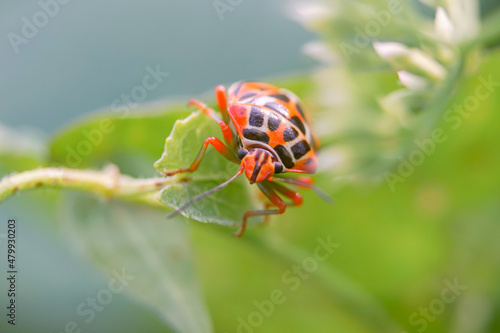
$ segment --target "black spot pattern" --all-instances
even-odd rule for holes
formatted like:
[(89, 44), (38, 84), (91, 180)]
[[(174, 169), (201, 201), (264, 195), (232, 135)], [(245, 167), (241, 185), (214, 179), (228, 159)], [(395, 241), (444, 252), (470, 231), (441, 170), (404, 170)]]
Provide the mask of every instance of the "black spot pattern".
[(286, 103), (287, 103), (291, 100), (286, 95), (282, 94), (274, 94), (269, 96), (272, 97), (282, 101)]
[(289, 118), (289, 120), (298, 127), (303, 134), (305, 134), (305, 127), (303, 123), (302, 122), (299, 117), (295, 116)]
[(247, 92), (247, 93), (243, 95), (238, 99), (243, 100), (254, 96), (257, 94), (254, 92)]
[(237, 96), (240, 90), (243, 83), (244, 82), (240, 82), (234, 91), (233, 95), (236, 96)]
[(303, 109), (300, 102), (297, 102), (296, 105), (297, 110), (302, 116), (303, 117), (305, 118), (304, 110)]
[(294, 163), (292, 157), (289, 152), (285, 147), (281, 145), (277, 145), (274, 149), (278, 155), (285, 166), (288, 169), (293, 167), (294, 165)]
[(264, 119), (264, 115), (260, 108), (258, 107), (252, 106), (249, 119), (249, 123), (251, 126), (260, 127), (263, 125)]
[(285, 106), (277, 102), (270, 102), (263, 105), (266, 107), (280, 113), (281, 114), (285, 116), (288, 116), (289, 113)]
[(279, 127), (281, 122), (281, 118), (273, 113), (270, 113), (268, 119), (268, 127), (270, 131), (276, 131)]
[(308, 152), (311, 150), (311, 149), (307, 141), (304, 140), (297, 143), (291, 147), (291, 150), (293, 154), (295, 159), (298, 160)]
[(242, 133), (244, 137), (250, 140), (258, 141), (266, 143), (266, 144), (269, 143), (270, 138), (269, 137), (265, 132), (254, 129), (250, 129), (244, 128), (246, 129), (243, 129)]
[(283, 135), (283, 139), (287, 142), (294, 140), (298, 135), (298, 132), (292, 127), (288, 127), (284, 130)]
[[(258, 175), (263, 164), (266, 159), (265, 157), (264, 160), (260, 165), (257, 165), (257, 163), (254, 167), (251, 178), (249, 179), (253, 182), (255, 182)], [(259, 161), (261, 154), (262, 156), (263, 150), (261, 149), (256, 149), (255, 152), (255, 154), (253, 154), (256, 162)]]
[(282, 173), (283, 169), (282, 163), (281, 165), (279, 162), (275, 162), (274, 165), (275, 168), (274, 173), (277, 174)]
[(248, 153), (248, 151), (246, 149), (242, 148), (237, 151), (237, 155), (239, 159), (243, 159), (243, 157), (245, 157)]

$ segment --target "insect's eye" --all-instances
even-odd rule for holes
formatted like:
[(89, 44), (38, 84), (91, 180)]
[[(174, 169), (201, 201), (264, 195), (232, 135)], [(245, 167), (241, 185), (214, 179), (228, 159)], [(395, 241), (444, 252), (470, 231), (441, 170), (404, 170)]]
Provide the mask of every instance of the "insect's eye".
[(283, 171), (283, 167), (282, 164), (281, 164), (277, 162), (274, 163), (274, 169), (275, 167), (274, 173), (277, 174), (281, 173)]
[(243, 157), (247, 155), (248, 152), (249, 151), (243, 148), (242, 148), (238, 150), (237, 155), (239, 159), (243, 159)]

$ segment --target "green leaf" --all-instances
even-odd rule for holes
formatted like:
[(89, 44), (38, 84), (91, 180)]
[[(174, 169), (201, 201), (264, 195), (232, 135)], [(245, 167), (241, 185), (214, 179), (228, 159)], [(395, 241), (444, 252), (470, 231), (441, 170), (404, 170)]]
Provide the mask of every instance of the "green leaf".
[(188, 240), (186, 225), (180, 221), (166, 221), (163, 211), (117, 202), (103, 202), (82, 194), (66, 197), (63, 221), (71, 240), (87, 258), (101, 269), (107, 272), (116, 271), (131, 276), (125, 290), (141, 302), (152, 309), (176, 332), (212, 332), (210, 320), (203, 303), (193, 267), (192, 256)]
[(157, 107), (141, 107), (129, 114), (114, 112), (105, 112), (93, 115), (66, 128), (53, 139), (50, 149), (52, 157), (55, 163), (74, 168), (101, 168), (109, 163), (116, 164), (122, 172), (134, 176), (150, 176), (155, 171), (151, 166), (156, 156), (161, 153), (161, 145), (165, 137), (170, 131), (176, 120), (189, 114), (190, 110), (185, 106), (175, 105), (161, 105)]
[[(190, 248), (184, 224), (179, 221), (167, 221), (163, 212), (123, 203), (112, 202), (104, 203), (83, 195), (67, 198), (67, 203), (62, 205), (66, 208), (62, 221), (69, 236), (87, 258), (102, 270), (109, 273), (111, 269), (120, 270), (126, 266), (136, 278), (127, 290), (134, 298), (148, 306), (162, 318), (175, 332), (212, 332), (211, 323), (201, 298), (191, 261)], [(101, 168), (110, 163), (116, 164), (122, 173), (138, 177), (154, 174), (156, 170), (151, 166), (161, 152), (162, 144), (177, 119), (184, 117), (191, 112), (188, 108), (178, 104), (153, 108), (141, 106), (129, 115), (107, 112), (93, 115), (68, 127), (53, 139), (51, 147), (51, 157), (56, 163), (75, 168)]]
[[(155, 163), (155, 167), (161, 172), (165, 170), (171, 171), (181, 168), (187, 167), (193, 162), (205, 139), (211, 136), (221, 137), (220, 128), (213, 120), (200, 112), (196, 112), (183, 120), (177, 121), (170, 136), (166, 140), (164, 152), (161, 158)], [(254, 202), (249, 183), (244, 176), (241, 176), (231, 184), (219, 191), (195, 203), (182, 212), (183, 215), (198, 221), (216, 223), (224, 225), (235, 225), (241, 222), (243, 212), (249, 210), (260, 209)], [(193, 197), (207, 191), (228, 179), (238, 171), (238, 165), (227, 160), (210, 146), (198, 169), (193, 173), (177, 175), (179, 182), (163, 189), (160, 194), (160, 200), (168, 206), (177, 209)], [(259, 218), (249, 220), (249, 222), (258, 222)]]
[(43, 140), (33, 129), (17, 128), (10, 128), (0, 123), (0, 177), (10, 173), (11, 172), (18, 172), (37, 168), (45, 165), (45, 150), (43, 146)]

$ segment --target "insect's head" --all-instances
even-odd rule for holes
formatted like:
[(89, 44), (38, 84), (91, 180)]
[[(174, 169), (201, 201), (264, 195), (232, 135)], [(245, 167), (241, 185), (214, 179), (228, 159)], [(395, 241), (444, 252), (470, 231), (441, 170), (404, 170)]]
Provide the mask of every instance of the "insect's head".
[(238, 156), (241, 160), (241, 165), (243, 166), (245, 174), (251, 184), (261, 182), (271, 177), (275, 174), (283, 172), (283, 167), (281, 163), (277, 162), (272, 154), (268, 150), (261, 148), (253, 148), (249, 150), (243, 148), (238, 151)]

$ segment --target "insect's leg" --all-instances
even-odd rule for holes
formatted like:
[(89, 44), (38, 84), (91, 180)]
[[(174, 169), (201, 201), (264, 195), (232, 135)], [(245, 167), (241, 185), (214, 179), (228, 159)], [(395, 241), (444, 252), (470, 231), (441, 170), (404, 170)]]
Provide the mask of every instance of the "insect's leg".
[(299, 187), (311, 189), (326, 202), (331, 204), (332, 202), (333, 204), (333, 199), (327, 194), (321, 190), (321, 189), (314, 185), (314, 182), (313, 178), (305, 176), (300, 176), (302, 177), (292, 178), (273, 177), (269, 180), (280, 181), (278, 182), (283, 182), (295, 185)]
[[(270, 186), (276, 191), (282, 194), (286, 197), (292, 200), (292, 202), (291, 203), (287, 203), (287, 206), (299, 206), (303, 203), (303, 199), (301, 194), (286, 187), (281, 185), (274, 182), (269, 182), (269, 186)], [(269, 216), (270, 215), (266, 216), (265, 217), (263, 224), (267, 224), (269, 221)], [(266, 209), (274, 205), (271, 203), (266, 203), (265, 208), (266, 206)]]
[[(269, 180), (273, 180), (287, 183), (292, 184), (299, 187), (310, 189), (314, 187), (314, 180), (312, 177), (304, 176), (299, 176), (301, 177), (294, 178), (274, 177), (273, 177)], [(276, 183), (272, 183), (275, 184), (276, 186)]]
[[(271, 215), (270, 217), (270, 215), (266, 215), (265, 214), (264, 219), (262, 223), (262, 226), (265, 226), (269, 225)], [(265, 209), (267, 210), (275, 205), (271, 203), (266, 203), (265, 205)]]
[(290, 205), (299, 206), (303, 203), (303, 198), (301, 194), (286, 187), (280, 184), (273, 182), (269, 182), (269, 186), (270, 186), (276, 191), (282, 194), (293, 201), (294, 202), (287, 205)]
[(164, 171), (165, 176), (170, 176), (174, 175), (178, 173), (187, 172), (191, 172), (195, 171), (198, 167), (204, 155), (207, 148), (210, 144), (214, 146), (216, 150), (229, 160), (239, 164), (240, 160), (236, 156), (227, 146), (216, 137), (210, 137), (205, 140), (203, 145), (198, 154), (193, 162), (188, 168), (184, 168), (168, 172), (169, 171)]
[(215, 89), (215, 94), (217, 102), (223, 118), (224, 122), (229, 123), (230, 119), (227, 109), (227, 96), (225, 88), (223, 85), (218, 85)]
[[(271, 215), (267, 215), (263, 217), (265, 218), (264, 219), (262, 223), (263, 226), (267, 226), (269, 224), (270, 216)], [(269, 210), (270, 208), (274, 206), (274, 204), (270, 202), (265, 202), (264, 208), (266, 209), (264, 210)], [(261, 199), (265, 200), (264, 198)], [(262, 195), (263, 197), (265, 196), (263, 195)]]
[(190, 99), (192, 100), (189, 100), (188, 105), (194, 105), (197, 107), (207, 115), (217, 122), (221, 128), (223, 135), (224, 139), (229, 146), (234, 147), (235, 142), (231, 130), (227, 124), (227, 123), (219, 119), (214, 110), (210, 108), (205, 104), (204, 103), (194, 99)]
[(282, 214), (285, 210), (287, 205), (278, 195), (269, 184), (265, 183), (258, 183), (258, 185), (261, 190), (271, 202), (273, 204), (278, 207), (278, 210), (264, 210), (248, 211), (244, 212), (243, 217), (242, 223), (239, 230), (234, 234), (236, 237), (240, 237), (243, 235), (246, 228), (248, 218), (253, 216), (257, 216), (275, 214)]

